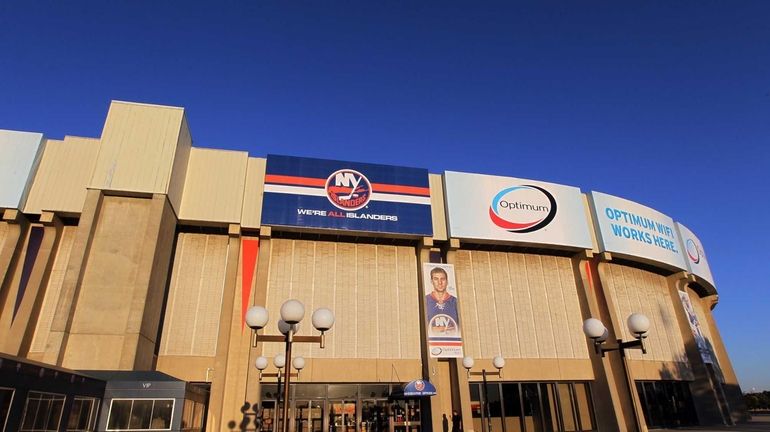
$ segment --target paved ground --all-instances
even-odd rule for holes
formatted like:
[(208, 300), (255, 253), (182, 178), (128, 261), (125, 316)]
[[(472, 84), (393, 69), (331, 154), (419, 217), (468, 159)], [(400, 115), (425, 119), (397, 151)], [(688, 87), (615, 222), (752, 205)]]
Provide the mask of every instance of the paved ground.
[(741, 432), (770, 432), (770, 415), (755, 415), (750, 422), (734, 426), (726, 427), (693, 428), (685, 428), (666, 430), (660, 430), (663, 431), (687, 431), (710, 432), (722, 432), (726, 431)]

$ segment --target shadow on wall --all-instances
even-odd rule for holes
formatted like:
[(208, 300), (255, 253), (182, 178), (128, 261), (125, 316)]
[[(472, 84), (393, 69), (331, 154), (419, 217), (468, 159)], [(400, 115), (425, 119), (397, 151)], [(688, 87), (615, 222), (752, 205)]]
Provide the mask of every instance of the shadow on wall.
[(250, 431), (252, 432), (261, 430), (262, 420), (260, 415), (260, 408), (258, 404), (253, 405), (246, 401), (240, 409), (242, 416), (240, 423), (234, 420), (230, 420), (227, 425), (229, 431), (238, 431), (245, 432)]

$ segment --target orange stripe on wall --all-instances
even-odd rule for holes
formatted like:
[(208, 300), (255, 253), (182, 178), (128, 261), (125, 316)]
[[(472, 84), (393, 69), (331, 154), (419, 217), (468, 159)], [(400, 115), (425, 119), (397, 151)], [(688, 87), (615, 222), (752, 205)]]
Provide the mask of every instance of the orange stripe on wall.
[(249, 300), (251, 293), (251, 288), (254, 271), (256, 266), (259, 246), (259, 239), (248, 239), (244, 238), (242, 241), (242, 313), (241, 320), (242, 334), (245, 326), (245, 315), (249, 305)]

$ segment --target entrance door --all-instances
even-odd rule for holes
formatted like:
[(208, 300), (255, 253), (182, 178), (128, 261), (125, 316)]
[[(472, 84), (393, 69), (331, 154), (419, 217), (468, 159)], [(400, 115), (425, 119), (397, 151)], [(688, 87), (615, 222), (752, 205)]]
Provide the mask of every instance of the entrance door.
[(329, 401), (329, 428), (331, 432), (356, 432), (356, 401)]
[(322, 412), (323, 402), (318, 400), (295, 400), (294, 419), (294, 432), (322, 432), (323, 428), (322, 424), (323, 420)]
[(421, 421), (420, 404), (419, 400), (409, 399), (396, 401), (392, 408), (391, 416), (393, 419), (392, 423), (394, 432), (419, 432)]
[(389, 405), (387, 400), (362, 400), (361, 405), (361, 417), (360, 432), (390, 432), (390, 428)]

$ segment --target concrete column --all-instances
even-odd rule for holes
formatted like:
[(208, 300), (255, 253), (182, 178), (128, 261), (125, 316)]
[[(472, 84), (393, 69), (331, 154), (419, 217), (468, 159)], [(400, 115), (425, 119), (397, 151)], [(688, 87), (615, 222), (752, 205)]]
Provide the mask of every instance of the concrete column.
[(228, 245), (228, 256), (218, 338), (209, 405), (209, 416), (207, 429), (211, 431), (245, 429), (244, 418), (242, 411), (246, 386), (246, 371), (249, 352), (249, 336), (245, 331), (241, 335), (240, 320), (240, 295), (236, 295), (238, 288), (238, 275), (240, 266), (241, 236), (239, 225), (231, 225), (228, 229), (229, 238)]
[(56, 306), (43, 358), (43, 362), (54, 365), (61, 366), (63, 362), (64, 350), (68, 340), (75, 308), (81, 285), (85, 267), (96, 227), (96, 221), (102, 205), (103, 195), (100, 190), (88, 189), (78, 225), (78, 230), (71, 251), (60, 293), (59, 299)]
[[(474, 432), (474, 428), (472, 416), (469, 381), (465, 368), (462, 365), (461, 359), (457, 359), (450, 363), (450, 368), (452, 368), (452, 374), (456, 380), (455, 386), (453, 389), (453, 408), (458, 410), (461, 416), (463, 431), (470, 432)], [(454, 264), (456, 259), (455, 255), (460, 246), (459, 239), (449, 239), (446, 252), (446, 261), (450, 264)], [(458, 309), (458, 315), (463, 313)], [(459, 291), (458, 296), (463, 295)]]
[[(25, 216), (19, 211), (15, 209), (7, 209), (2, 212), (2, 223), (7, 226), (6, 234), (4, 239), (0, 244), (0, 317), (13, 312), (4, 310), (4, 306), (12, 290), (13, 280), (15, 270), (23, 249), (25, 236), (29, 227), (29, 222)], [(0, 348), (6, 336), (7, 331), (0, 331)]]
[(686, 272), (679, 272), (668, 277), (667, 281), (671, 298), (676, 303), (674, 308), (678, 325), (685, 345), (685, 350), (694, 379), (690, 384), (691, 392), (699, 423), (703, 425), (715, 425), (724, 423), (716, 392), (709, 373), (699, 351), (687, 316), (679, 296), (680, 291), (686, 292), (689, 280)]
[(7, 291), (8, 294), (4, 300), (3, 312), (0, 316), (0, 350), (11, 355), (26, 357), (30, 347), (43, 301), (63, 229), (62, 223), (53, 213), (43, 212), (39, 223), (31, 224), (21, 247), (21, 254), (16, 263), (16, 268)]

